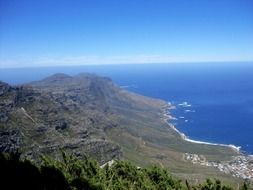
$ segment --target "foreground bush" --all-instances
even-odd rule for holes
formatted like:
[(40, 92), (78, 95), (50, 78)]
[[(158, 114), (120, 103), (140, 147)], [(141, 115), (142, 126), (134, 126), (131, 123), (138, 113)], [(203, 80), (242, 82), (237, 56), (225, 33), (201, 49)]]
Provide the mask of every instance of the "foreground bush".
[[(130, 190), (128, 189), (136, 190), (140, 189), (149, 190), (211, 190), (232, 190), (232, 188), (221, 184), (221, 181), (208, 179), (204, 184), (200, 184), (196, 186), (191, 186), (187, 181), (183, 182), (176, 178), (171, 176), (167, 170), (155, 166), (148, 168), (139, 168), (126, 161), (116, 161), (111, 167), (107, 165), (101, 169), (97, 162), (91, 159), (85, 158), (81, 160), (73, 156), (70, 156), (62, 152), (62, 161), (43, 156), (42, 159), (42, 163), (38, 166), (27, 160), (20, 160), (20, 154), (4, 154), (0, 153), (0, 168), (1, 180), (0, 189), (10, 189), (57, 190), (69, 190), (73, 189), (80, 190)], [(245, 182), (241, 189), (246, 190), (250, 190), (249, 186)]]

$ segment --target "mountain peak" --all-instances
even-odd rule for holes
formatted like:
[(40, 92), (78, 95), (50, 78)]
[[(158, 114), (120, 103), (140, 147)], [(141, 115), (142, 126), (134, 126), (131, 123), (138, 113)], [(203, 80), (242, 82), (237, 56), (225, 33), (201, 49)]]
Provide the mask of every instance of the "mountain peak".
[(7, 83), (0, 81), (0, 95), (1, 95), (8, 91), (10, 87)]
[(57, 73), (55, 74), (50, 76), (42, 80), (59, 80), (72, 78), (72, 77), (66, 74), (62, 73)]

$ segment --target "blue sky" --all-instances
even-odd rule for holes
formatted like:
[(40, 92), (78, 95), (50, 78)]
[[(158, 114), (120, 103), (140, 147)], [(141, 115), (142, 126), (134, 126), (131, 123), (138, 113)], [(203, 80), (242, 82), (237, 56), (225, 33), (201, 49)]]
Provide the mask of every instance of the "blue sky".
[(253, 61), (253, 0), (247, 0), (0, 0), (0, 67), (24, 67), (66, 65), (142, 63), (175, 62), (214, 61)]

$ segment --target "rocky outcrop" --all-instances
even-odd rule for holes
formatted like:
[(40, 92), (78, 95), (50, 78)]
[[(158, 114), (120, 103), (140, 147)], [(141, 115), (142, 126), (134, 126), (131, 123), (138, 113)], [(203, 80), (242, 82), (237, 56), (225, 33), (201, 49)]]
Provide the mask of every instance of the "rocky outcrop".
[(68, 128), (69, 126), (67, 122), (63, 119), (64, 120), (57, 121), (55, 125), (55, 130), (64, 130)]
[(1, 81), (0, 82), (0, 96), (4, 95), (7, 91), (8, 92), (11, 87), (6, 83), (5, 83)]
[(21, 136), (19, 131), (17, 130), (3, 130), (5, 131), (0, 131), (0, 152), (17, 152), (21, 147)]
[(101, 78), (90, 74), (83, 74), (73, 77), (62, 74), (56, 74), (41, 81), (33, 82), (29, 84), (13, 87), (0, 81), (0, 152), (13, 152), (18, 150), (23, 152), (23, 155), (33, 159), (38, 157), (40, 153), (44, 153), (52, 155), (57, 155), (60, 148), (80, 156), (85, 155), (89, 155), (96, 158), (102, 163), (116, 158), (120, 158), (122, 154), (120, 147), (111, 142), (105, 135), (104, 130), (110, 126), (116, 126), (117, 122), (109, 118), (111, 113), (109, 109), (110, 105), (106, 105), (105, 99), (108, 98), (106, 92), (108, 87), (112, 85), (110, 80)]
[(14, 89), (6, 83), (4, 83), (0, 81), (0, 122), (5, 123), (3, 122), (7, 122), (8, 118), (8, 113), (15, 107), (16, 101), (16, 93)]

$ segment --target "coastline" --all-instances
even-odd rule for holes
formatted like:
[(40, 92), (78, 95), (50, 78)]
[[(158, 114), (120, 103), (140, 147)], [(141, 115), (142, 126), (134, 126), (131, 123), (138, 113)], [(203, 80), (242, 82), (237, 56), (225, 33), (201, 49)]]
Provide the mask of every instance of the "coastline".
[(178, 130), (173, 124), (169, 123), (169, 120), (177, 119), (175, 117), (171, 116), (169, 110), (174, 109), (177, 107), (173, 105), (169, 102), (167, 103), (167, 107), (164, 111), (164, 113), (165, 119), (163, 119), (167, 122), (170, 127), (180, 135), (182, 139), (188, 142), (199, 144), (208, 145), (219, 146), (228, 147), (232, 149), (239, 154), (242, 152), (240, 150), (241, 148), (242, 147), (231, 144), (226, 144), (212, 143), (203, 141), (195, 140), (191, 139), (188, 137), (183, 133)]
[(170, 123), (170, 120), (177, 119), (170, 115), (170, 111), (169, 110), (177, 108), (170, 103), (167, 104), (167, 109), (164, 109), (163, 116), (164, 121), (167, 123), (170, 128), (180, 135), (181, 138), (185, 141), (192, 143), (207, 145), (216, 146), (220, 146), (229, 148), (233, 151), (238, 154), (231, 157), (231, 159), (226, 161), (209, 161), (202, 155), (186, 153), (183, 153), (183, 159), (192, 163), (193, 164), (198, 164), (202, 166), (212, 167), (216, 168), (223, 173), (233, 175), (231, 176), (236, 177), (253, 182), (253, 155), (243, 153), (240, 150), (241, 147), (230, 144), (223, 144), (213, 143), (195, 140), (193, 140), (189, 138), (183, 133), (178, 130), (174, 125)]

